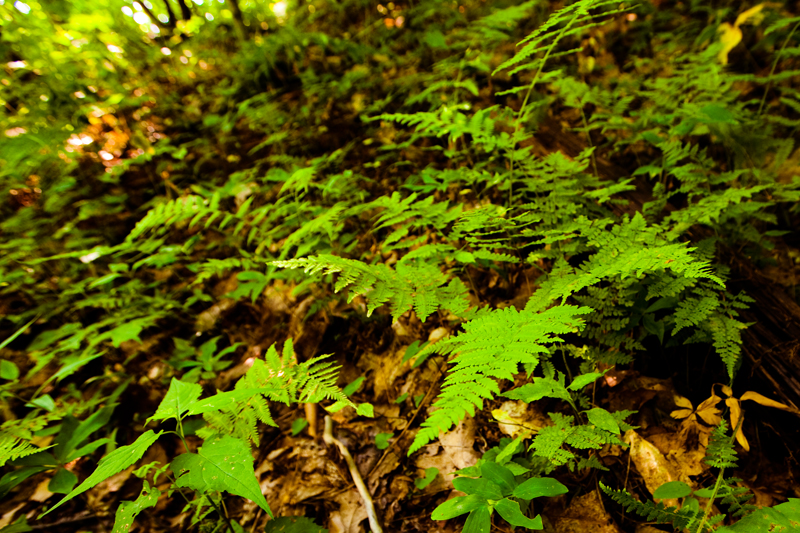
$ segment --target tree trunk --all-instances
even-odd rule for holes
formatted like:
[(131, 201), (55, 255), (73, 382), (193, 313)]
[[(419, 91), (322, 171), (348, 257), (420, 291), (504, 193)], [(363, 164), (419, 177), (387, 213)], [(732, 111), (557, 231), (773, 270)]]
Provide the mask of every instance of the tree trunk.
[(164, 0), (164, 4), (169, 17), (169, 21), (167, 25), (170, 29), (174, 29), (176, 26), (177, 20), (171, 6), (169, 0)]
[(192, 17), (192, 12), (189, 6), (187, 5), (185, 0), (177, 0), (180, 7), (183, 21), (189, 21)]

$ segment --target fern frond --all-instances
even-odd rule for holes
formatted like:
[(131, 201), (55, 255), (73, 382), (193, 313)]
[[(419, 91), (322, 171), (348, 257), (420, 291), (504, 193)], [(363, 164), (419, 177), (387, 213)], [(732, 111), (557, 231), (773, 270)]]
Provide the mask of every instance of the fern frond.
[(645, 274), (662, 272), (668, 270), (679, 276), (692, 280), (709, 279), (724, 287), (723, 281), (711, 271), (708, 261), (700, 260), (692, 255), (693, 249), (682, 243), (667, 243), (658, 236), (658, 230), (647, 225), (642, 215), (638, 213), (632, 218), (605, 231), (606, 220), (591, 222), (583, 216), (576, 221), (577, 232), (588, 239), (588, 243), (599, 250), (576, 269), (570, 267), (559, 270), (557, 277), (551, 275), (541, 286), (528, 303), (529, 308), (539, 308), (559, 299), (563, 300), (569, 296), (604, 279), (623, 278), (630, 276), (640, 277)]
[(6, 431), (0, 430), (0, 468), (7, 462), (18, 459), (39, 452), (39, 448), (35, 446), (30, 442), (22, 439)]
[(464, 312), (469, 306), (466, 286), (458, 279), (448, 280), (436, 265), (422, 261), (400, 259), (395, 270), (383, 264), (369, 265), (360, 261), (324, 254), (307, 258), (284, 261), (275, 261), (270, 263), (282, 268), (303, 268), (306, 274), (313, 275), (320, 273), (338, 273), (339, 277), (335, 286), (336, 293), (348, 286), (350, 293), (349, 302), (357, 295), (364, 295), (368, 302), (367, 313), (369, 317), (374, 310), (386, 303), (390, 305), (393, 318), (397, 318), (413, 307), (419, 318), (423, 321), (438, 308), (447, 309), (457, 315)]
[(733, 440), (727, 435), (728, 425), (724, 418), (714, 429), (709, 440), (709, 444), (706, 450), (706, 454), (705, 463), (713, 467), (720, 468), (735, 468), (737, 465), (737, 455), (734, 446)]
[(674, 528), (681, 530), (688, 528), (704, 516), (702, 511), (695, 511), (685, 508), (679, 510), (673, 506), (667, 507), (661, 502), (657, 504), (651, 501), (647, 501), (643, 503), (635, 499), (630, 493), (625, 490), (613, 490), (600, 482), (600, 486), (603, 491), (616, 502), (623, 506), (628, 512), (632, 511), (644, 518), (649, 522), (665, 523), (672, 524)]
[(606, 444), (623, 444), (617, 436), (610, 432), (591, 425), (574, 425), (574, 417), (563, 415), (559, 413), (548, 413), (554, 425), (541, 428), (533, 440), (530, 449), (534, 451), (534, 455), (545, 458), (556, 466), (572, 463), (575, 459), (575, 454), (564, 446), (568, 446), (578, 449), (600, 449)]
[[(457, 353), (453, 361), (454, 365), (444, 382), (441, 393), (434, 404), (434, 410), (425, 421), (410, 448), (409, 455), (437, 437), (440, 431), (447, 431), (465, 418), (467, 414), (474, 415), (475, 408), (482, 408), (483, 400), (492, 398), (499, 393), (498, 379), (512, 380), (519, 370), (519, 364), (524, 363), (530, 372), (538, 363), (540, 354), (549, 353), (546, 344), (558, 341), (558, 335), (575, 331), (584, 325), (580, 315), (588, 313), (590, 309), (573, 306), (557, 306), (541, 313), (518, 311), (512, 307), (492, 311), (464, 324), (464, 332), (457, 336), (432, 345), (428, 351), (443, 354)], [(422, 357), (424, 350), (417, 355)]]
[(203, 413), (207, 426), (201, 430), (200, 436), (209, 436), (217, 433), (230, 434), (238, 438), (259, 444), (257, 421), (277, 427), (271, 415), (267, 401), (277, 401), (288, 405), (294, 403), (315, 403), (325, 400), (332, 400), (343, 406), (355, 406), (336, 384), (339, 368), (324, 359), (329, 356), (321, 356), (299, 364), (296, 363), (291, 339), (287, 339), (280, 355), (273, 344), (266, 352), (263, 360), (257, 358), (251, 367), (235, 386), (237, 390), (261, 389), (260, 393), (229, 407), (214, 411)]
[[(542, 25), (517, 44), (518, 46), (525, 45), (518, 53), (495, 69), (493, 75), (500, 71), (505, 70), (526, 60), (537, 53), (552, 51), (558, 42), (568, 35), (582, 31), (589, 27), (600, 24), (588, 22), (596, 17), (588, 12), (607, 5), (618, 4), (612, 0), (582, 0), (561, 9), (550, 15)], [(608, 15), (624, 11), (622, 10), (613, 10), (602, 15)], [(528, 63), (528, 68), (539, 68), (538, 64)], [(553, 38), (553, 42), (548, 45), (542, 44)], [(565, 26), (560, 31), (556, 28), (561, 25)], [(547, 54), (542, 62), (548, 59)]]

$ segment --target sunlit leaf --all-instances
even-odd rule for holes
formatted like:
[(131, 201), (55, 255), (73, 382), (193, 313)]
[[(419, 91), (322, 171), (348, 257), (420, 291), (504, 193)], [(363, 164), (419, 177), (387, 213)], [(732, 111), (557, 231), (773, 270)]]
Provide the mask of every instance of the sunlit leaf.
[(142, 457), (145, 452), (158, 438), (163, 432), (155, 433), (150, 429), (138, 437), (133, 444), (120, 447), (101, 459), (96, 470), (81, 484), (41, 516), (45, 516), (76, 496), (90, 489), (105, 480), (132, 465)]
[(204, 493), (210, 491), (226, 491), (252, 500), (272, 517), (272, 513), (262, 493), (254, 472), (253, 461), (249, 446), (241, 440), (230, 436), (224, 436), (207, 441), (198, 449), (198, 453), (184, 453), (173, 460), (170, 466), (177, 479), (177, 486), (190, 488)]

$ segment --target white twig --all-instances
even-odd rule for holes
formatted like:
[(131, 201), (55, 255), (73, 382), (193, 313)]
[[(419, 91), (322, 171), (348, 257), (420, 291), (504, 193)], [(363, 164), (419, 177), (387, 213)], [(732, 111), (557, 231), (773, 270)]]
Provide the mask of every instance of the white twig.
[(359, 472), (351, 455), (345, 445), (332, 436), (332, 420), (330, 416), (326, 416), (324, 420), (324, 427), (323, 440), (328, 445), (336, 445), (341, 453), (344, 457), (351, 475), (366, 508), (369, 521), (372, 533), (384, 533), (379, 523), (371, 496)]

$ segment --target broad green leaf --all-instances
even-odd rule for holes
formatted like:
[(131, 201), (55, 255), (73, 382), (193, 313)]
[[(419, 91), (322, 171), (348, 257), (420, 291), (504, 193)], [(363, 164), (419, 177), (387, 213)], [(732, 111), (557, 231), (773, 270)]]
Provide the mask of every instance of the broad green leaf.
[(609, 412), (601, 408), (594, 408), (586, 412), (587, 417), (590, 422), (598, 428), (603, 429), (612, 433), (619, 435), (620, 431), (619, 424)]
[(495, 459), (495, 462), (505, 465), (506, 461), (509, 459), (521, 449), (522, 445), (522, 440), (523, 438), (521, 434), (503, 448), (498, 454)]
[(111, 442), (111, 438), (102, 438), (89, 443), (79, 448), (68, 455), (65, 462), (67, 463), (84, 456), (89, 454), (95, 451), (99, 447)]
[(511, 399), (521, 400), (527, 403), (539, 400), (545, 397), (555, 398), (569, 401), (571, 398), (567, 389), (561, 384), (551, 378), (546, 378), (535, 378), (535, 383), (529, 383), (505, 393), (501, 395)]
[(574, 379), (567, 388), (573, 391), (579, 391), (588, 385), (596, 381), (596, 380), (604, 375), (604, 373), (592, 372), (591, 373), (583, 374), (575, 377)]
[(789, 501), (772, 507), (758, 509), (732, 526), (724, 526), (716, 530), (720, 533), (759, 533), (763, 532), (784, 533), (791, 533), (796, 532), (800, 523), (800, 498), (789, 498)]
[(39, 517), (45, 516), (69, 500), (102, 482), (132, 465), (142, 457), (144, 453), (158, 438), (163, 432), (154, 433), (151, 429), (137, 438), (133, 444), (120, 447), (101, 459), (96, 470), (82, 483), (68, 494), (53, 507)]
[(491, 511), (487, 506), (482, 506), (472, 511), (465, 522), (463, 533), (490, 533), (491, 527)]
[(504, 495), (512, 492), (517, 485), (515, 478), (509, 469), (492, 461), (486, 461), (481, 467), (481, 471), (482, 477), (495, 483), (500, 487)]
[(539, 497), (551, 497), (567, 493), (568, 488), (556, 480), (551, 478), (530, 478), (515, 488), (513, 496), (523, 499), (528, 500)]
[(241, 440), (230, 436), (207, 440), (197, 453), (185, 453), (173, 460), (170, 466), (177, 479), (177, 486), (191, 488), (202, 493), (210, 491), (224, 491), (247, 498), (256, 503), (271, 516), (273, 515), (262, 493), (253, 468), (253, 459), (248, 445)]
[(105, 352), (100, 352), (87, 356), (79, 356), (72, 358), (67, 358), (65, 364), (60, 369), (47, 379), (45, 384), (53, 380), (57, 381), (63, 378), (70, 376), (83, 366), (95, 359), (99, 358), (105, 354)]
[(56, 441), (63, 444), (55, 448), (54, 453), (57, 458), (63, 463), (67, 463), (96, 449), (99, 445), (93, 447), (84, 447), (79, 455), (75, 456), (76, 449), (93, 433), (106, 426), (110, 420), (114, 410), (118, 404), (110, 404), (100, 409), (91, 415), (85, 420), (72, 427), (69, 432), (65, 434), (66, 425), (62, 426), (62, 429)]
[(51, 413), (55, 408), (55, 403), (52, 397), (48, 393), (41, 396), (32, 400), (25, 405), (31, 407), (36, 407), (41, 408)]
[(473, 494), (468, 496), (456, 497), (446, 501), (438, 506), (431, 515), (432, 520), (447, 520), (470, 512), (481, 507), (487, 507), (487, 501), (478, 495)]
[(374, 409), (372, 404), (368, 403), (362, 403), (357, 406), (356, 412), (360, 416), (365, 416), (370, 418), (374, 418)]
[(78, 477), (72, 472), (64, 468), (59, 468), (48, 484), (48, 490), (54, 493), (61, 494), (66, 494), (70, 492), (78, 482)]
[(414, 484), (418, 490), (422, 490), (429, 485), (434, 481), (439, 472), (438, 468), (434, 467), (430, 467), (425, 470), (425, 478), (418, 478), (414, 480)]
[(383, 450), (389, 447), (390, 443), (389, 441), (395, 434), (390, 432), (388, 433), (380, 433), (375, 436), (375, 440), (376, 448), (380, 450)]
[(487, 500), (501, 500), (503, 496), (500, 486), (496, 483), (487, 479), (480, 478), (458, 477), (453, 480), (453, 486), (458, 490), (467, 494), (475, 494)]
[(656, 489), (653, 494), (653, 499), (669, 499), (682, 498), (688, 496), (692, 491), (691, 487), (686, 483), (679, 481), (671, 481), (663, 484)]
[(108, 334), (114, 347), (119, 348), (122, 343), (131, 340), (141, 342), (139, 335), (144, 328), (148, 326), (151, 322), (149, 318), (140, 318), (121, 325), (109, 331)]
[(343, 388), (343, 392), (346, 396), (350, 396), (359, 390), (360, 386), (365, 380), (365, 376), (361, 375), (352, 382)]
[(127, 533), (130, 529), (136, 516), (144, 510), (151, 507), (155, 507), (161, 493), (156, 487), (151, 487), (147, 481), (144, 481), (144, 485), (140, 494), (135, 501), (122, 501), (116, 512), (114, 525), (112, 533)]
[(329, 530), (323, 528), (314, 523), (311, 519), (301, 516), (288, 516), (278, 518), (274, 520), (270, 520), (267, 524), (264, 533), (329, 533)]
[(43, 471), (49, 470), (52, 468), (45, 466), (25, 466), (25, 467), (6, 473), (0, 480), (0, 498), (2, 498), (12, 489), (20, 484), (28, 478)]
[(198, 399), (202, 392), (202, 388), (200, 384), (187, 383), (179, 380), (173, 377), (166, 395), (158, 407), (156, 413), (146, 420), (146, 424), (153, 420), (159, 420), (171, 418), (178, 419), (192, 407), (197, 403)]
[(7, 380), (14, 380), (18, 378), (20, 373), (17, 365), (10, 361), (4, 359), (0, 361), (0, 378)]
[(533, 520), (523, 515), (518, 502), (507, 498), (503, 498), (493, 507), (498, 513), (503, 518), (512, 525), (520, 527), (525, 527), (529, 529), (543, 529), (542, 517), (538, 516)]
[(303, 418), (298, 418), (292, 422), (291, 428), (291, 432), (294, 437), (304, 430), (309, 424), (307, 419)]
[[(701, 108), (701, 112), (711, 118), (711, 122), (736, 123), (735, 115), (726, 108), (716, 104), (711, 104)], [(702, 120), (705, 122), (710, 122), (707, 120)]]

